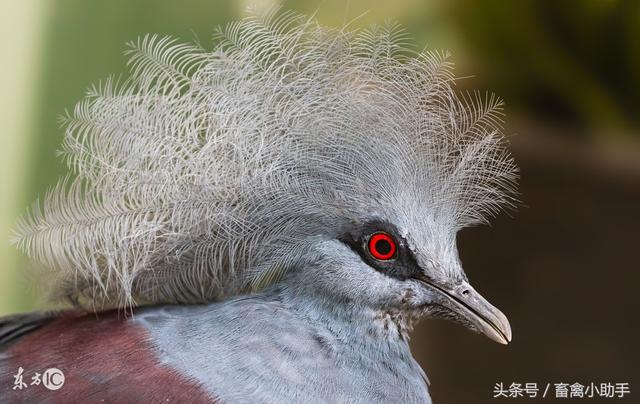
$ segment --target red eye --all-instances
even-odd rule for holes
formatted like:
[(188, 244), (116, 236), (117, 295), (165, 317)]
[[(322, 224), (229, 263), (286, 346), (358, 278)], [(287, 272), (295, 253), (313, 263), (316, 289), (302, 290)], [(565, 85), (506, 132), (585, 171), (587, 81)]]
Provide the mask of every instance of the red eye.
[(369, 240), (368, 245), (369, 251), (373, 257), (379, 260), (388, 260), (394, 257), (397, 248), (395, 240), (387, 233), (380, 232), (372, 235)]

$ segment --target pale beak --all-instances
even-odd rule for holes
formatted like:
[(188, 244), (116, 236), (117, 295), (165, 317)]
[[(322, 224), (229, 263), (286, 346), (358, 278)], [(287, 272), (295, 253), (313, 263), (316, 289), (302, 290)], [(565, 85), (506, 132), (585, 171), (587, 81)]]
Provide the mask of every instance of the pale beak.
[(442, 304), (454, 312), (461, 316), (464, 321), (470, 323), (473, 330), (483, 334), (495, 341), (502, 344), (506, 344), (510, 342), (512, 337), (511, 328), (508, 320), (502, 312), (492, 305), (477, 292), (466, 282), (462, 282), (461, 284), (451, 287), (440, 286), (426, 279), (419, 280), (438, 293), (442, 298)]

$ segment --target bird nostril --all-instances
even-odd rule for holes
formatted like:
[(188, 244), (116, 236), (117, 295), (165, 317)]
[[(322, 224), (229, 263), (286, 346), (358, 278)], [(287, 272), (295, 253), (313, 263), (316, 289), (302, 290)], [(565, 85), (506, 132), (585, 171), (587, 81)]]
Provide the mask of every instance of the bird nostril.
[(465, 296), (466, 296), (470, 293), (468, 289), (466, 289), (462, 291), (462, 295)]

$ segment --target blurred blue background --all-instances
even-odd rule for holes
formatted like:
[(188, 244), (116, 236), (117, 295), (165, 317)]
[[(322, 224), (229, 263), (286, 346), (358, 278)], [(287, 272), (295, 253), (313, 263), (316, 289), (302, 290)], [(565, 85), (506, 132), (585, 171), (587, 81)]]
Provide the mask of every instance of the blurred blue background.
[(24, 274), (29, 264), (8, 242), (15, 219), (67, 169), (56, 155), (63, 133), (56, 118), (82, 98), (86, 87), (112, 74), (125, 71), (124, 43), (148, 33), (170, 34), (186, 41), (197, 39), (208, 48), (213, 28), (240, 17), (248, 5), (267, 8), (275, 4), (316, 15), (323, 24), (340, 25), (357, 17), (353, 26), (364, 26), (387, 19), (397, 20), (408, 29), (415, 46), (451, 50), (461, 88), (491, 90), (506, 100), (507, 130), (512, 136), (512, 150), (522, 169), (522, 208), (511, 217), (502, 215), (491, 227), (465, 230), (459, 236), (462, 259), (472, 283), (511, 318), (515, 342), (505, 349), (446, 322), (424, 321), (413, 338), (414, 350), (431, 378), (434, 399), (449, 403), (490, 402), (494, 382), (632, 382), (637, 379), (638, 348), (637, 299), (640, 208), (640, 1), (590, 0), (580, 2), (431, 0), (359, 1), (240, 1), (186, 0), (179, 1), (4, 0), (0, 5), (2, 53), (0, 81), (0, 241), (0, 315), (42, 307)]

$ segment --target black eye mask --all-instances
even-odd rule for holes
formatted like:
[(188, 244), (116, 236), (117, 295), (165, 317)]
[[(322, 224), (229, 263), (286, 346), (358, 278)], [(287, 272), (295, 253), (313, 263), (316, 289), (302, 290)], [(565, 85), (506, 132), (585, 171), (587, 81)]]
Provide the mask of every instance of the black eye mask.
[(419, 277), (423, 271), (418, 267), (414, 256), (405, 239), (400, 237), (396, 227), (387, 222), (373, 221), (361, 225), (357, 225), (342, 235), (339, 239), (357, 253), (365, 263), (385, 275), (402, 280)]

